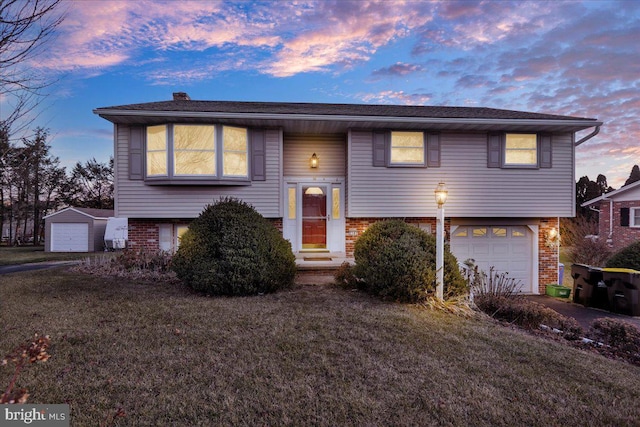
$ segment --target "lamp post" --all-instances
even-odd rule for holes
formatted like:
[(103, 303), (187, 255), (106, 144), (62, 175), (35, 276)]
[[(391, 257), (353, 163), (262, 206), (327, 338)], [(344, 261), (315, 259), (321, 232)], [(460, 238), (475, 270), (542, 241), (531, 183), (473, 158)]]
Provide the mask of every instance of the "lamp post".
[(448, 191), (444, 183), (440, 182), (437, 186), (434, 192), (437, 205), (436, 230), (436, 296), (439, 300), (443, 300), (444, 265), (444, 205), (447, 199)]

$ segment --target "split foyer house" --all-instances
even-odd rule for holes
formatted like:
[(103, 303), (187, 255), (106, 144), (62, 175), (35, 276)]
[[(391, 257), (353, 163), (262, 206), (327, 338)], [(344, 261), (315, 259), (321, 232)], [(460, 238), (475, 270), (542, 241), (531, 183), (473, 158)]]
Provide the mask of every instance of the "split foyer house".
[(635, 242), (640, 240), (640, 180), (632, 183), (588, 201), (582, 204), (582, 206), (589, 207), (599, 212), (598, 237), (606, 242), (616, 251), (621, 249)]
[[(115, 176), (115, 215), (129, 218), (129, 242), (132, 247), (174, 251), (190, 221), (201, 213), (205, 205), (227, 195), (247, 201), (280, 229), (298, 255), (310, 251), (321, 251), (338, 256), (352, 256), (356, 238), (373, 222), (388, 218), (399, 218), (434, 233), (437, 207), (433, 190), (443, 181), (450, 192), (446, 205), (446, 232), (452, 251), (461, 262), (471, 257), (483, 270), (493, 266), (522, 282), (524, 293), (544, 292), (544, 285), (558, 281), (558, 249), (552, 240), (559, 227), (559, 217), (575, 216), (574, 175), (576, 146), (595, 134), (601, 123), (593, 119), (485, 108), (260, 102), (197, 101), (177, 92), (172, 100), (99, 108), (93, 112), (114, 124)], [(595, 127), (596, 131), (576, 142), (575, 132)]]

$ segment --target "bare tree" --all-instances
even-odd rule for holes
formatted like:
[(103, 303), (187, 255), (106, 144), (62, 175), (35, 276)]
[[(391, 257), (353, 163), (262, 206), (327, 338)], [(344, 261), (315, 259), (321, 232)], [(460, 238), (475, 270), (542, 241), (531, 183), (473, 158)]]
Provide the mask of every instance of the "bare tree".
[(64, 19), (64, 15), (61, 11), (62, 0), (0, 0), (0, 98), (5, 98), (5, 105), (0, 112), (0, 127), (6, 129), (10, 136), (27, 129), (33, 121), (28, 118), (45, 95), (42, 90), (52, 83), (36, 67), (28, 66), (30, 61), (43, 52), (47, 43), (53, 38), (56, 29)]

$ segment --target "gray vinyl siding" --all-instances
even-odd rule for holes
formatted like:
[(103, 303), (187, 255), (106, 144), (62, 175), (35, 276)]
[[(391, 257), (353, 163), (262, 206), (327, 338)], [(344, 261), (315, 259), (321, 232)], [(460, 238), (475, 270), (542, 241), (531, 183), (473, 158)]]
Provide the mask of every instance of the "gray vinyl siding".
[(221, 197), (230, 196), (238, 198), (252, 205), (264, 216), (270, 218), (280, 217), (281, 191), (281, 131), (277, 129), (266, 130), (266, 181), (253, 181), (250, 186), (168, 186), (148, 185), (142, 180), (129, 180), (128, 142), (129, 128), (119, 124), (116, 129), (117, 133), (115, 154), (117, 167), (115, 184), (116, 198), (115, 212), (117, 217), (184, 219), (195, 218), (201, 213), (205, 206), (217, 200)]
[(352, 130), (349, 140), (349, 154), (351, 162), (347, 180), (348, 217), (412, 217), (435, 216), (436, 212), (434, 190), (439, 181), (444, 181), (448, 187), (449, 195), (445, 208), (446, 217), (564, 217), (573, 215), (574, 195), (573, 158), (572, 133), (554, 134), (552, 140), (552, 167), (537, 169), (504, 169), (487, 167), (487, 135), (483, 133), (441, 133), (441, 166), (437, 168), (388, 168), (372, 166), (372, 132)]
[[(285, 134), (284, 139), (283, 160), (284, 176), (291, 177), (344, 177), (346, 172), (346, 135), (289, 135)], [(315, 169), (310, 168), (310, 158), (314, 152), (319, 159), (319, 167)]]

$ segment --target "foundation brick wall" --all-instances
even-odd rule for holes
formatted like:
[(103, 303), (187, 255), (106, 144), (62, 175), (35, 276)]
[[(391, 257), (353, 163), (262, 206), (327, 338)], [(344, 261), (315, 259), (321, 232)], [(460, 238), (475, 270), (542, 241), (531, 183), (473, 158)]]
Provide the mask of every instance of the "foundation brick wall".
[(601, 202), (599, 208), (600, 212), (599, 217), (599, 238), (608, 242), (613, 251), (617, 251), (635, 242), (640, 240), (640, 228), (632, 227), (624, 227), (620, 225), (620, 208), (635, 208), (640, 207), (640, 201), (626, 201), (622, 202), (614, 202), (613, 211), (613, 233), (609, 241), (610, 223), (610, 209), (609, 202)]

